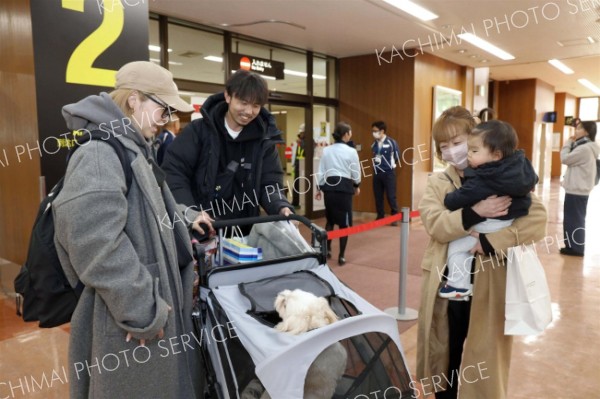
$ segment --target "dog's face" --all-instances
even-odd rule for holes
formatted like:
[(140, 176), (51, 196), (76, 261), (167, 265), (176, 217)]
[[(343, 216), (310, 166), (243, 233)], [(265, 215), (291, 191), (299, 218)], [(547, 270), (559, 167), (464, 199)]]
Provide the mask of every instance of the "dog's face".
[(326, 299), (322, 297), (317, 297), (313, 294), (296, 288), (294, 291), (286, 290), (279, 293), (275, 301), (275, 308), (283, 321), (276, 326), (277, 330), (294, 334), (298, 334), (304, 332), (330, 324), (336, 321), (337, 317), (329, 305)]

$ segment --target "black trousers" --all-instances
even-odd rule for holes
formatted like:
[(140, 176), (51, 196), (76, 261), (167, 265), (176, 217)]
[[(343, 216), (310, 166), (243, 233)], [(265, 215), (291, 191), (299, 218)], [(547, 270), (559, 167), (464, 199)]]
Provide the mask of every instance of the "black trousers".
[[(334, 225), (338, 225), (340, 229), (352, 226), (352, 204), (353, 194), (335, 191), (324, 191), (324, 199), (326, 219), (326, 230), (329, 231), (333, 230)], [(344, 257), (348, 240), (348, 236), (340, 238), (340, 251), (339, 256)], [(329, 252), (331, 248), (331, 240), (327, 240), (328, 250)]]
[(584, 253), (585, 243), (585, 224), (586, 212), (589, 196), (585, 196), (570, 194), (565, 194), (563, 221), (564, 243), (566, 247), (582, 254)]
[(377, 214), (377, 219), (381, 219), (385, 216), (384, 207), (384, 193), (386, 194), (391, 210), (391, 214), (393, 215), (398, 213), (398, 208), (396, 198), (396, 177), (394, 171), (387, 172), (379, 172), (373, 175), (373, 189), (375, 198)]
[(446, 376), (448, 380), (453, 381), (453, 385), (448, 387), (447, 391), (435, 392), (435, 399), (456, 399), (458, 394), (458, 376), (460, 372), (460, 367), (464, 343), (467, 335), (469, 324), (471, 301), (449, 301), (447, 310), (449, 329), (449, 365)]

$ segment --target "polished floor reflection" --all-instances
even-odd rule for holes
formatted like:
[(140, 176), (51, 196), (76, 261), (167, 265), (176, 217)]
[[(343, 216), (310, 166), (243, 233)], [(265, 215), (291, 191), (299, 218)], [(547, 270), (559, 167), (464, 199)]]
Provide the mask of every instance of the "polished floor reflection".
[[(584, 258), (562, 256), (558, 254), (562, 232), (562, 203), (564, 195), (556, 180), (540, 193), (548, 209), (548, 235), (545, 241), (538, 243), (538, 253), (546, 271), (553, 303), (554, 321), (544, 333), (535, 337), (517, 337), (514, 344), (509, 383), (509, 398), (519, 399), (542, 398), (596, 398), (600, 389), (600, 369), (597, 362), (600, 357), (600, 253), (600, 186), (596, 187), (590, 198), (586, 226), (586, 253)], [(22, 322), (15, 314), (15, 307), (11, 286), (17, 266), (0, 260), (0, 398), (68, 398), (68, 380), (66, 375), (69, 326), (51, 329), (38, 329), (35, 324)], [(341, 279), (376, 306), (385, 308), (398, 305), (399, 227), (386, 227), (352, 236), (346, 254), (347, 264), (341, 268), (333, 261), (330, 266)], [(407, 307), (418, 308), (420, 279), (419, 263), (428, 237), (417, 218), (411, 223), (409, 247), (409, 267), (406, 283)], [(398, 322), (409, 369), (414, 371), (416, 354), (416, 326), (413, 322)], [(354, 224), (370, 220), (359, 216)], [(334, 240), (333, 250), (336, 255), (337, 244)], [(319, 224), (324, 225), (324, 220), (317, 220)]]

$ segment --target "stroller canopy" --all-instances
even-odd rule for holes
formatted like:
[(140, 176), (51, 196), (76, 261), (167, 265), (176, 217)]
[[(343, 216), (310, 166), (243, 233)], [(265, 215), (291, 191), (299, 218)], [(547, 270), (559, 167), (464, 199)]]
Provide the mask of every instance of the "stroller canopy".
[[(329, 346), (339, 341), (366, 333), (377, 332), (387, 335), (395, 344), (402, 353), (396, 320), (373, 306), (338, 280), (326, 265), (317, 265), (309, 271), (326, 282), (334, 295), (349, 302), (355, 306), (359, 314), (338, 321), (334, 323), (299, 335), (295, 335), (279, 332), (266, 323), (260, 321), (252, 312), (264, 299), (250, 300), (238, 285), (222, 285), (212, 290), (215, 297), (225, 311), (235, 329), (235, 333), (256, 365), (256, 374), (273, 398), (282, 398), (299, 399), (303, 398), (304, 381), (309, 367), (319, 354)], [(296, 286), (289, 289), (300, 288), (324, 296), (319, 290), (323, 288), (314, 283), (314, 279), (307, 279), (307, 287)]]

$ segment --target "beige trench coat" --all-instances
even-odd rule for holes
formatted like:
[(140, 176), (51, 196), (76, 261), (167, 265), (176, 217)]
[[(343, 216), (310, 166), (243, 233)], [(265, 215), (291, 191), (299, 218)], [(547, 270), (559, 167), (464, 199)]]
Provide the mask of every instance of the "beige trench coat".
[[(448, 376), (448, 337), (447, 300), (437, 296), (446, 262), (449, 242), (469, 233), (462, 228), (462, 210), (450, 211), (444, 207), (444, 196), (462, 184), (454, 167), (450, 167), (445, 171), (453, 181), (454, 186), (444, 173), (436, 173), (429, 177), (427, 188), (419, 205), (422, 222), (431, 238), (426, 249), (422, 263), (421, 303), (419, 312), (418, 329), (417, 377), (424, 386), (424, 392), (441, 392), (450, 383), (459, 383), (459, 399), (504, 399), (506, 395), (512, 344), (512, 337), (504, 335), (504, 322), (506, 274), (503, 257), (499, 256), (478, 257), (474, 271), (473, 293), (469, 326), (462, 359), (460, 375)], [(497, 254), (506, 253), (509, 247), (540, 240), (545, 236), (547, 217), (545, 208), (537, 197), (532, 193), (532, 204), (528, 215), (515, 220), (511, 226), (500, 231), (485, 235)]]

